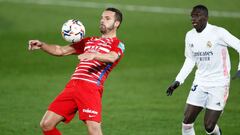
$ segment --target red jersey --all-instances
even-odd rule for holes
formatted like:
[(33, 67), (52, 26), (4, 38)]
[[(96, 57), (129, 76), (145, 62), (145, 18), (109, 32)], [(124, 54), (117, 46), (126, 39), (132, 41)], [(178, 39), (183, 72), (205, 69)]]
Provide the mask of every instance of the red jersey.
[(116, 37), (112, 38), (91, 37), (90, 37), (83, 39), (79, 42), (72, 44), (71, 46), (75, 48), (77, 54), (96, 52), (103, 54), (108, 53), (112, 51), (117, 53), (120, 57), (113, 63), (107, 63), (96, 60), (81, 61), (77, 66), (71, 78), (72, 79), (76, 79), (83, 80), (89, 82), (94, 83), (98, 85), (103, 85), (108, 75), (115, 66), (116, 66), (123, 56), (123, 55), (125, 48), (123, 43), (117, 38)]

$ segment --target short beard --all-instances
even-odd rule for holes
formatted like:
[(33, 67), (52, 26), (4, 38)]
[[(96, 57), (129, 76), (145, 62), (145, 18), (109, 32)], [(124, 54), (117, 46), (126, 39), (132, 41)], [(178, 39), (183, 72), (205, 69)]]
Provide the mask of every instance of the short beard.
[(103, 34), (105, 34), (113, 30), (114, 28), (114, 24), (112, 25), (108, 28), (104, 25), (100, 25), (100, 32)]

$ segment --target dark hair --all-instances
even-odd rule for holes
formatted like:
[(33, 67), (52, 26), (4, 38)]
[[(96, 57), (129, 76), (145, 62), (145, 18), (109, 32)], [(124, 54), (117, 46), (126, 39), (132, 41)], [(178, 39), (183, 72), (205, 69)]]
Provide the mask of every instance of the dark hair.
[(201, 5), (195, 5), (197, 6), (193, 7), (193, 10), (199, 9), (199, 10), (203, 11), (204, 14), (207, 18), (208, 16), (208, 10), (206, 6), (199, 4)]
[(120, 22), (119, 26), (118, 26), (119, 28), (122, 21), (123, 16), (120, 10), (112, 7), (108, 7), (110, 8), (106, 8), (105, 11), (110, 11), (115, 12), (115, 16), (116, 20)]

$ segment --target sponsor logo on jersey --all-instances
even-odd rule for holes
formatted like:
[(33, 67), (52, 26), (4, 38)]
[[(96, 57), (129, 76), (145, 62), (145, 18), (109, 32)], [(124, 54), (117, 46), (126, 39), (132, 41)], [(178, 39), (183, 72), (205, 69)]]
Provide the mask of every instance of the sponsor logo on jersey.
[(201, 56), (212, 56), (213, 54), (213, 52), (211, 51), (206, 51), (202, 52), (198, 51), (200, 52), (194, 52), (194, 56), (196, 57)]
[(198, 51), (200, 52), (194, 52), (194, 57), (198, 58), (197, 59), (197, 60), (202, 61), (210, 61), (211, 56), (213, 56), (213, 52), (211, 51), (206, 51), (202, 52)]

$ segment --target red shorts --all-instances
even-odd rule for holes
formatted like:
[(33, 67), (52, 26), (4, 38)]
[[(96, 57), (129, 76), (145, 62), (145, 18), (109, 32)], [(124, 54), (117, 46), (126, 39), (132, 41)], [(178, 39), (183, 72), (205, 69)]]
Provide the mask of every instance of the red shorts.
[(71, 121), (75, 115), (75, 114), (78, 110), (79, 114), (79, 119), (84, 121), (89, 120), (99, 122), (101, 122), (101, 99), (103, 90), (103, 86), (97, 86), (96, 84), (80, 80), (70, 80), (70, 81), (66, 86), (64, 90), (60, 93), (50, 105), (48, 109), (49, 110), (54, 112), (64, 117), (65, 119), (64, 123), (67, 123)]

